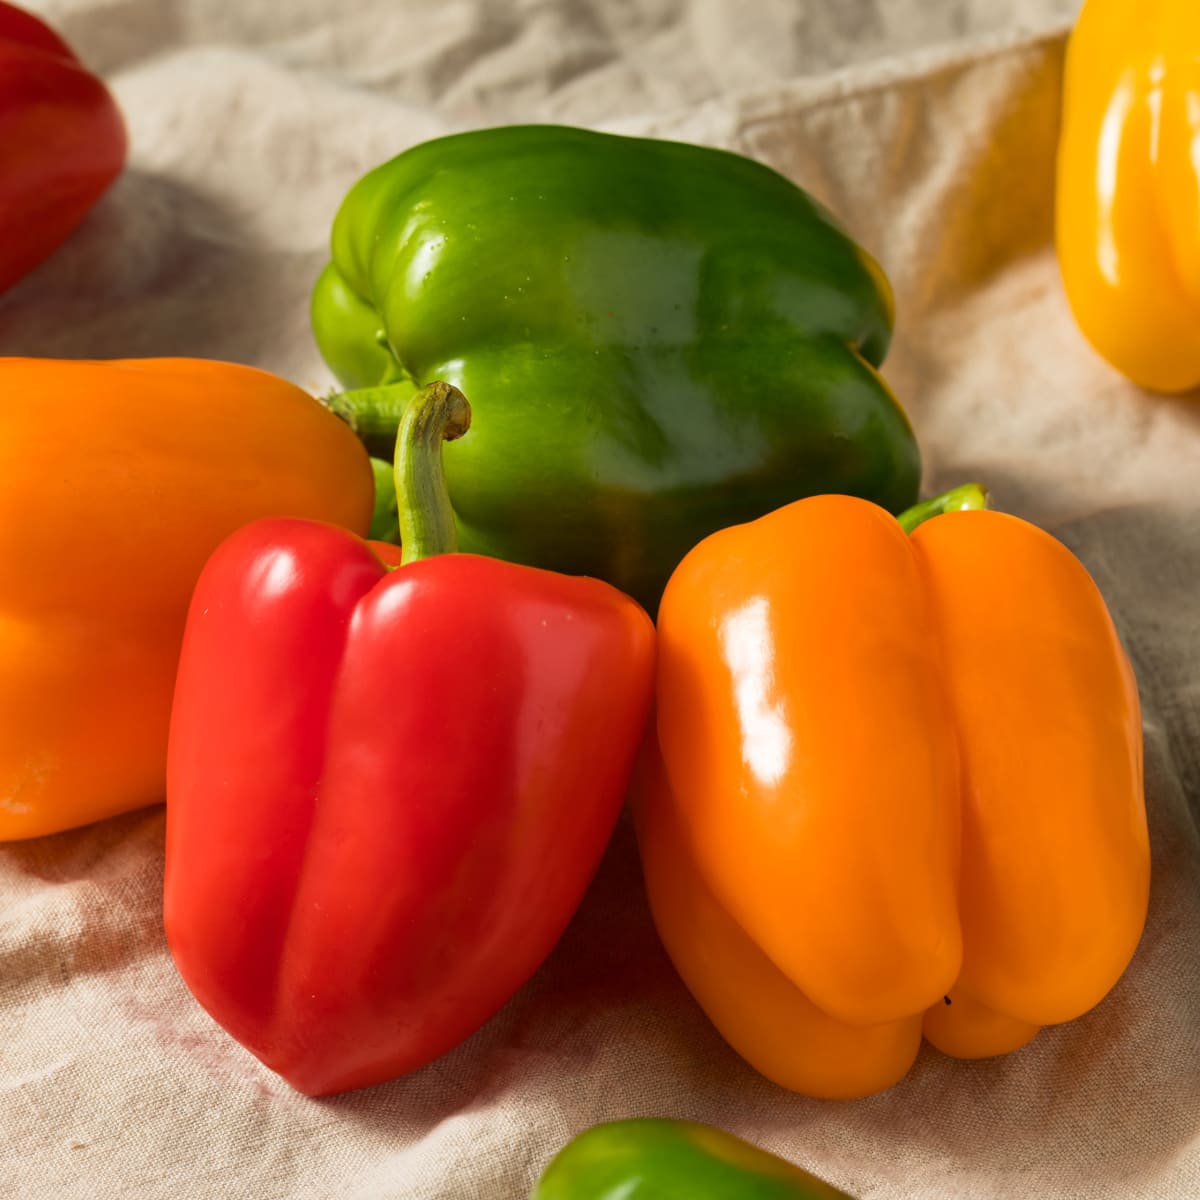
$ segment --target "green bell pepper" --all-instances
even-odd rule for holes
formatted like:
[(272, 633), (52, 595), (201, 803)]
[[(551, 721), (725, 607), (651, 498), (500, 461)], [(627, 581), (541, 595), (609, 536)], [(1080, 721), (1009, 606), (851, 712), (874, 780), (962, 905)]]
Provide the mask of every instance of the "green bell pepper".
[(368, 536), (374, 540), (398, 543), (400, 536), (400, 524), (393, 463), (373, 456), (370, 460), (375, 486), (375, 498)]
[(550, 1162), (534, 1190), (531, 1200), (840, 1200), (851, 1200), (850, 1196), (780, 1158), (710, 1125), (663, 1119), (635, 1119), (598, 1125), (577, 1136)]
[(876, 370), (889, 344), (893, 313), (890, 289), (880, 268), (809, 195), (763, 164), (716, 149), (548, 125), (479, 130), (420, 144), (365, 175), (347, 195), (334, 222), (331, 261), (314, 288), (312, 319), (319, 348), (348, 393), (330, 401), (380, 457), (390, 457), (399, 411), (416, 388), (439, 378), (465, 392), (475, 413), (471, 434), (445, 448), (445, 465), (461, 549), (610, 580), (654, 609), (669, 572), (697, 541), (719, 528), (750, 519), (805, 495), (833, 491), (860, 495), (898, 512), (916, 501), (920, 458), (908, 420)]

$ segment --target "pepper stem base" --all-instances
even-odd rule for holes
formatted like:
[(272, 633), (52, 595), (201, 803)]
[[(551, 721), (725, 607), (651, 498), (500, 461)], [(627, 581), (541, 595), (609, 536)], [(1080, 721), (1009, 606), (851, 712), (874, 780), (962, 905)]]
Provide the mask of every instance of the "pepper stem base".
[(948, 512), (982, 510), (988, 508), (988, 490), (983, 484), (968, 482), (939, 495), (918, 503), (898, 515), (897, 520), (906, 533), (910, 534), (923, 522)]
[(393, 383), (329, 394), (320, 398), (322, 404), (347, 424), (364, 445), (371, 457), (392, 460), (397, 433), (406, 407), (420, 389), (412, 379), (404, 379)]

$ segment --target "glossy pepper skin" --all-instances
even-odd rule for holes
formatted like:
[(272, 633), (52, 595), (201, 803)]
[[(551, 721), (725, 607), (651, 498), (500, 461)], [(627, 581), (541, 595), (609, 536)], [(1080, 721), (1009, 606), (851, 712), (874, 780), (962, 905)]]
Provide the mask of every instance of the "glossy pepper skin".
[(190, 594), (206, 558), (227, 535), (247, 521), (274, 513), (319, 518), (365, 532), (372, 512), (373, 484), (367, 456), (358, 440), (311, 396), (275, 376), (246, 367), (200, 360), (64, 361), (0, 358), (0, 753), (0, 840), (26, 838), (70, 828), (162, 800), (172, 688)]
[(1086, 0), (1068, 46), (1057, 179), (1057, 246), (1066, 293), (1081, 329), (1098, 352), (1133, 381), (1154, 391), (1180, 392), (1200, 386), (1200, 7), (1192, 0)]
[(318, 344), (337, 377), (350, 388), (393, 382), (382, 394), (348, 397), (343, 410), (369, 441), (378, 427), (388, 448), (397, 422), (386, 401), (436, 377), (462, 387), (477, 414), (476, 434), (447, 448), (446, 468), (462, 549), (609, 580), (653, 609), (671, 569), (701, 536), (816, 491), (859, 493), (897, 511), (915, 500), (920, 458), (907, 420), (877, 372), (892, 333), (892, 297), (881, 270), (805, 192), (762, 164), (716, 149), (549, 126), (479, 130), (418, 145), (368, 174), (348, 194), (333, 225), (333, 259), (315, 288), (311, 315)]
[(847, 1194), (782, 1159), (713, 1126), (680, 1120), (634, 1119), (597, 1125), (577, 1136), (551, 1161), (535, 1188), (531, 1200), (852, 1200)]
[(948, 511), (919, 523), (911, 537), (884, 510), (856, 498), (829, 496), (799, 501), (753, 523), (720, 532), (699, 545), (674, 573), (660, 609), (656, 736), (648, 739), (635, 805), (647, 887), (657, 928), (682, 977), (721, 1033), (759, 1071), (786, 1087), (825, 1099), (861, 1096), (892, 1085), (908, 1071), (923, 1037), (951, 1056), (980, 1057), (1009, 1052), (1031, 1039), (1042, 1025), (1072, 1020), (1098, 1003), (1121, 975), (1139, 939), (1148, 906), (1149, 850), (1143, 795), (1141, 728), (1136, 684), (1103, 600), (1081, 563), (1056, 539), (1014, 516), (982, 510)]
[(119, 174), (126, 158), (126, 133), (120, 112), (104, 84), (84, 67), (58, 35), (35, 16), (0, 0), (0, 211), (0, 293), (45, 259), (74, 229)]
[[(390, 572), (359, 537), (319, 523), (271, 520), (250, 524), (223, 544), (205, 567), (193, 599), (178, 675), (169, 758), (165, 926), (174, 961), (195, 997), (231, 1035), (303, 1093), (324, 1094), (366, 1086), (412, 1071), (460, 1043), (496, 1012), (551, 951), (593, 874), (623, 803), (653, 688), (653, 626), (643, 610), (609, 585), (466, 554), (428, 552), (429, 539), (401, 507), (404, 564)], [(447, 500), (435, 544), (452, 544), (453, 526)]]

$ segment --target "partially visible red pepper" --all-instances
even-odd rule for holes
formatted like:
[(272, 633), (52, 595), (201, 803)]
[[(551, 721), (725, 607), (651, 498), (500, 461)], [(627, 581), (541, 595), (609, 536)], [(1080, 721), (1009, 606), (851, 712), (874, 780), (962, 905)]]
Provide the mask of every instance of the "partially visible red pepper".
[(441, 469), (441, 440), (464, 432), (469, 411), (460, 393), (438, 382), (409, 404), (396, 453), (404, 565), (390, 572), (362, 539), (330, 525), (272, 518), (246, 526), (217, 548), (194, 592), (179, 668), (169, 741), (165, 926), (173, 958), (193, 994), (226, 1030), (302, 1092), (322, 1095), (379, 1082), (420, 1067), (464, 1039), (500, 1008), (550, 952), (582, 896), (621, 809), (652, 697), (654, 632), (646, 612), (607, 583), (444, 550), (453, 549), (454, 520)]
[(126, 151), (126, 133), (118, 107), (103, 83), (83, 66), (59, 36), (35, 16), (0, 0), (0, 293), (45, 259), (74, 229), (123, 168)]

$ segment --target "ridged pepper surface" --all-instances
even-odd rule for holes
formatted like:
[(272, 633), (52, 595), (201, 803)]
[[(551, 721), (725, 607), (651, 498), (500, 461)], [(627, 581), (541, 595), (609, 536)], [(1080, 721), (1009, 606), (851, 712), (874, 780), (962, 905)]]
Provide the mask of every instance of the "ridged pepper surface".
[(653, 689), (653, 626), (644, 611), (610, 585), (452, 551), (453, 522), (440, 473), (441, 437), (463, 434), (470, 414), (460, 394), (436, 382), (410, 404), (397, 449), (403, 564), (390, 572), (362, 538), (315, 522), (266, 520), (243, 527), (215, 552), (196, 587), (181, 657), (170, 735), (164, 919), (174, 961), (197, 999), (229, 1033), (302, 1092), (322, 1095), (373, 1084), (413, 1070), (460, 1043), (499, 1009), (551, 951), (594, 873), (624, 800)]
[(610, 581), (653, 610), (671, 569), (701, 536), (804, 495), (833, 490), (865, 496), (897, 512), (915, 501), (920, 459), (906, 418), (877, 371), (892, 335), (892, 296), (879, 265), (803, 190), (763, 164), (716, 149), (550, 126), (479, 130), (420, 144), (367, 174), (348, 194), (333, 224), (332, 261), (316, 285), (311, 314), (318, 344), (337, 377), (349, 388), (390, 385), (343, 397), (342, 409), (374, 449), (389, 455), (402, 402), (416, 388), (438, 378), (463, 388), (476, 414), (473, 436), (447, 447), (446, 467), (461, 549)]
[(1087, 0), (1068, 45), (1057, 178), (1057, 246), (1066, 293), (1083, 333), (1104, 358), (1138, 384), (1155, 391), (1180, 392), (1200, 386), (1200, 7), (1195, 0)]
[(1100, 593), (1080, 562), (1058, 540), (1015, 516), (978, 509), (981, 491), (969, 486), (912, 510), (903, 525), (877, 506), (844, 495), (810, 498), (704, 540), (675, 571), (660, 608), (656, 733), (647, 743), (635, 807), (649, 897), (659, 933), (685, 982), (722, 1034), (751, 1064), (781, 1085), (819, 1097), (856, 1097), (887, 1087), (906, 1074), (924, 1037), (950, 1055), (977, 1057), (1006, 1053), (1028, 1042), (1041, 1026), (1071, 1020), (1099, 1003), (1129, 963), (1147, 915), (1149, 872), (1139, 702), (1134, 677)]

